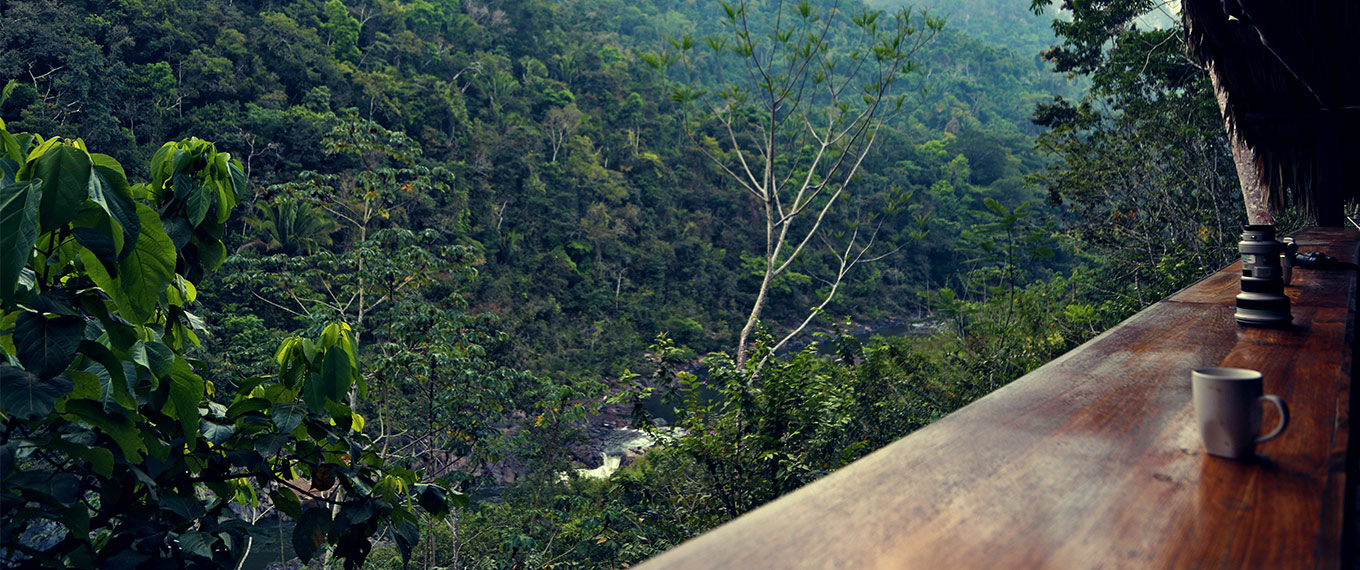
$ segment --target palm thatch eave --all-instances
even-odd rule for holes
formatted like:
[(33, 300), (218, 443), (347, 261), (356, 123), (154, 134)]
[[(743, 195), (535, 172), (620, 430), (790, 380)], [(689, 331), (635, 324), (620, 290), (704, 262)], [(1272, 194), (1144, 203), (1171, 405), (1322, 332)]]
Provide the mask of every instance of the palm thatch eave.
[(1183, 0), (1182, 11), (1191, 51), (1214, 73), (1230, 139), (1250, 149), (1258, 181), (1267, 189), (1272, 207), (1279, 209), (1292, 200), (1325, 225), (1339, 225), (1341, 204), (1360, 202), (1360, 160), (1348, 159), (1360, 154), (1360, 64), (1360, 2), (1329, 0)]

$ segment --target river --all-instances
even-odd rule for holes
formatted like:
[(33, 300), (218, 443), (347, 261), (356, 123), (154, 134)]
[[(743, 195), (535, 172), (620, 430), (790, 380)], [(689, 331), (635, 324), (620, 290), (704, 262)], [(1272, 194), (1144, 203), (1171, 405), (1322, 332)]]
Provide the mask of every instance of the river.
[(253, 526), (254, 530), (261, 532), (261, 534), (254, 534), (250, 552), (240, 570), (274, 570), (280, 568), (290, 568), (285, 561), (293, 560), (295, 556), (291, 543), (292, 530), (296, 523), (292, 520), (280, 521), (280, 517), (275, 516), (262, 519)]

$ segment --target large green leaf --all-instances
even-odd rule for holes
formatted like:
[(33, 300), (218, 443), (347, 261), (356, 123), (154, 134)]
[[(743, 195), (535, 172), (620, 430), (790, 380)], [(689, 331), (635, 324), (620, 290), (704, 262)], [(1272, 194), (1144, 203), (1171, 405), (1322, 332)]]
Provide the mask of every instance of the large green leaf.
[(102, 400), (104, 397), (104, 386), (107, 381), (105, 378), (101, 378), (99, 374), (80, 370), (71, 370), (67, 372), (67, 376), (72, 379), (74, 387), (70, 397), (77, 398), (82, 398), (94, 400)]
[(184, 172), (189, 166), (192, 158), (191, 154), (187, 151), (180, 149), (174, 149), (172, 156), (172, 160), (170, 172), (172, 177), (176, 174)]
[(294, 439), (291, 434), (281, 434), (275, 433), (256, 437), (254, 441), (254, 450), (263, 457), (271, 457), (279, 453), (282, 448)]
[(240, 196), (244, 194), (246, 187), (244, 174), (230, 158), (229, 153), (219, 153), (214, 158), (214, 166), (220, 177), (220, 181), (217, 185), (217, 223), (223, 223), (229, 218), (230, 212), (238, 202)]
[(70, 291), (62, 289), (50, 289), (40, 294), (29, 298), (28, 310), (36, 312), (55, 315), (75, 317), (80, 316), (74, 306)]
[[(0, 185), (7, 185), (15, 183), (18, 178), (18, 174), (21, 169), (21, 165), (14, 161), (7, 158), (0, 157)], [(7, 136), (9, 135), (0, 130), (0, 135)]]
[(129, 387), (121, 361), (106, 347), (96, 342), (88, 340), (82, 340), (79, 346), (80, 353), (95, 361), (105, 368), (109, 377), (109, 391), (112, 398), (121, 405), (130, 409), (136, 407), (136, 401)]
[[(116, 271), (110, 271), (96, 252), (84, 247), (76, 253), (85, 270), (87, 276), (111, 299), (118, 310), (116, 315), (123, 318), (116, 322), (111, 314), (104, 318), (105, 314), (113, 311), (94, 312), (107, 329), (111, 327), (117, 327), (120, 323), (132, 320), (130, 313), (126, 309), (131, 303), (126, 292), (119, 284)], [(125, 341), (127, 335), (120, 335)]]
[(149, 370), (150, 366), (145, 343), (144, 341), (138, 340), (127, 352), (126, 358), (130, 359), (132, 363), (139, 365)]
[[(81, 307), (90, 315), (95, 316), (103, 330), (108, 336), (109, 345), (115, 350), (126, 351), (140, 339), (139, 328), (128, 325), (124, 320), (115, 318), (110, 312), (110, 303), (104, 299), (89, 295), (84, 295), (79, 299)], [(98, 260), (93, 259), (92, 254), (83, 251), (80, 258), (87, 268), (91, 263), (98, 265)], [(107, 273), (102, 272), (105, 280), (111, 286)], [(102, 287), (106, 284), (96, 280), (96, 284)], [(111, 304), (116, 308), (116, 302)]]
[(332, 378), (327, 382), (330, 388), (329, 397), (336, 402), (345, 402), (357, 373), (351, 353), (341, 346), (332, 346), (326, 350), (323, 362), (323, 375)]
[(161, 342), (151, 341), (144, 344), (148, 362), (148, 366), (153, 374), (159, 377), (168, 377), (172, 372), (174, 363), (176, 362), (176, 355), (171, 348)]
[(228, 408), (225, 415), (228, 419), (235, 420), (241, 415), (253, 412), (257, 412), (270, 409), (273, 403), (270, 400), (263, 398), (246, 398), (233, 403)]
[(43, 184), (39, 215), (40, 233), (53, 232), (76, 217), (80, 206), (88, 196), (92, 163), (88, 154), (76, 147), (57, 144), (38, 157), (33, 167), (32, 178), (41, 179)]
[(290, 432), (300, 425), (306, 414), (306, 408), (295, 402), (277, 404), (273, 406), (270, 414), (273, 424), (277, 427), (279, 431), (286, 433)]
[(305, 563), (310, 561), (325, 543), (326, 536), (330, 529), (331, 523), (331, 514), (328, 508), (315, 507), (304, 510), (293, 531), (292, 542), (296, 555)]
[(192, 226), (198, 226), (205, 218), (213, 202), (212, 190), (206, 186), (199, 186), (190, 192), (186, 200), (186, 211), (189, 217), (189, 221)]
[(0, 124), (0, 156), (16, 164), (24, 162), (24, 154), (22, 148), (17, 138), (12, 135)]
[[(78, 243), (94, 255), (107, 273), (115, 277), (118, 273), (119, 252), (127, 250), (126, 244), (130, 242), (119, 224), (107, 212), (91, 202), (87, 202), (86, 205), (71, 223), (73, 235)], [(77, 255), (84, 252), (76, 251)]]
[(194, 234), (193, 228), (187, 220), (181, 217), (170, 218), (162, 219), (163, 229), (171, 241), (176, 250), (183, 249), (190, 241)]
[(411, 520), (402, 520), (399, 525), (395, 525), (393, 537), (405, 562), (410, 560), (413, 549), (419, 542), (420, 530)]
[(153, 209), (138, 203), (136, 207), (140, 225), (140, 236), (132, 247), (127, 249), (127, 255), (120, 264), (119, 274), (113, 284), (119, 291), (104, 290), (118, 303), (123, 318), (135, 324), (143, 324), (151, 317), (166, 288), (173, 281), (176, 256), (175, 247), (164, 231), (159, 216)]
[(130, 198), (130, 192), (126, 179), (121, 177), (121, 170), (116, 171), (108, 166), (96, 164), (90, 178), (89, 193), (88, 198), (103, 209), (121, 228), (124, 236), (123, 247), (133, 244), (140, 234), (140, 221), (134, 203)]
[(198, 247), (199, 265), (205, 270), (214, 270), (220, 267), (225, 260), (227, 255), (225, 247), (221, 240), (215, 239), (201, 239), (195, 235), (194, 242)]
[(179, 536), (179, 544), (184, 552), (207, 558), (212, 558), (212, 544), (215, 540), (210, 534), (202, 532), (188, 532)]
[(96, 153), (89, 153), (95, 170), (103, 175), (106, 181), (110, 182), (115, 190), (122, 196), (130, 200), (132, 195), (125, 171), (120, 163), (112, 157), (104, 154)]
[(170, 157), (176, 143), (167, 142), (154, 154), (150, 162), (149, 171), (151, 178), (151, 182), (134, 186), (134, 197), (145, 198), (148, 194), (160, 192), (159, 184), (164, 182), (169, 176), (171, 166)]
[(107, 448), (96, 446), (92, 446), (63, 439), (53, 439), (42, 443), (45, 447), (63, 452), (74, 458), (86, 460), (91, 470), (104, 477), (111, 477), (114, 465), (113, 453)]
[(269, 496), (273, 499), (273, 503), (279, 511), (295, 519), (300, 518), (302, 513), (301, 503), (296, 494), (291, 489), (285, 488), (272, 490), (269, 492)]
[(141, 464), (143, 455), (148, 451), (135, 422), (126, 410), (113, 406), (106, 410), (103, 404), (93, 399), (67, 399), (64, 406), (66, 412), (95, 427), (102, 433), (113, 439), (119, 447), (127, 461), (134, 464)]
[(441, 515), (448, 512), (448, 507), (447, 490), (437, 485), (423, 484), (417, 484), (412, 486), (412, 490), (417, 496), (418, 503), (423, 509), (432, 514)]
[(27, 267), (34, 244), (38, 237), (38, 215), (41, 196), (41, 189), (31, 181), (7, 185), (0, 189), (0, 302), (7, 302), (12, 299), (22, 270)]
[(114, 459), (111, 451), (103, 447), (82, 446), (78, 450), (71, 452), (74, 456), (84, 459), (88, 462), (92, 471), (104, 477), (111, 477), (114, 465)]
[(116, 276), (119, 247), (110, 234), (92, 227), (76, 227), (72, 229), (72, 234), (78, 243), (93, 254), (101, 263), (106, 271)]
[(326, 381), (324, 376), (315, 372), (308, 372), (303, 381), (302, 398), (308, 409), (318, 413), (324, 413), (324, 405), (326, 400), (326, 396), (330, 393), (329, 387), (323, 383)]
[(81, 340), (84, 324), (80, 318), (65, 316), (50, 318), (30, 312), (23, 312), (18, 315), (15, 325), (13, 336), (18, 358), (23, 367), (43, 379), (54, 377), (64, 371), (75, 358)]
[(194, 373), (188, 362), (181, 358), (177, 358), (174, 363), (171, 374), (170, 391), (170, 398), (167, 407), (173, 406), (174, 414), (181, 423), (189, 451), (194, 451), (200, 428), (199, 417), (199, 406), (205, 391), (205, 383), (199, 376)]
[(205, 514), (205, 508), (196, 498), (189, 496), (170, 495), (167, 493), (161, 496), (159, 501), (161, 510), (167, 511), (176, 515), (181, 519), (192, 521), (197, 519)]
[(354, 371), (347, 352), (341, 347), (333, 346), (326, 349), (322, 361), (322, 366), (319, 374), (308, 374), (303, 391), (304, 401), (311, 410), (318, 412), (326, 412), (325, 405), (327, 401), (344, 402), (351, 384)]
[(192, 177), (187, 173), (177, 171), (172, 179), (173, 195), (176, 200), (186, 200), (196, 187), (196, 185)]
[(73, 503), (79, 498), (81, 485), (77, 477), (71, 473), (53, 473), (42, 471), (30, 471), (17, 474), (6, 480), (7, 485), (24, 489), (27, 493), (45, 497), (38, 499), (38, 501), (50, 504), (56, 503), (67, 504)]
[(231, 438), (236, 433), (236, 426), (233, 424), (227, 424), (210, 421), (206, 419), (199, 419), (199, 428), (205, 439), (214, 444), (220, 444)]
[(53, 411), (55, 400), (71, 392), (74, 384), (64, 374), (47, 380), (43, 380), (28, 372), (16, 367), (0, 364), (0, 406), (10, 416), (26, 419), (35, 419), (45, 417)]
[[(231, 208), (234, 208), (240, 197), (245, 195), (247, 190), (247, 183), (245, 174), (240, 167), (238, 162), (228, 161), (228, 168), (231, 176), (232, 194), (234, 195), (230, 201), (225, 204), (219, 203), (218, 218), (218, 223), (224, 223), (229, 217)], [(225, 208), (221, 207), (224, 205), (228, 206)]]

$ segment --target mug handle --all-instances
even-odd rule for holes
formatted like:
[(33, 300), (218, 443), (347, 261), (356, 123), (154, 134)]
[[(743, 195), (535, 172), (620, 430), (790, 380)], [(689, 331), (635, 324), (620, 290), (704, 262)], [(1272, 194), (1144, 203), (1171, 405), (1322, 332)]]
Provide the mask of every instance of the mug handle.
[(1275, 395), (1271, 394), (1258, 397), (1258, 402), (1263, 400), (1273, 403), (1277, 408), (1282, 416), (1279, 424), (1274, 430), (1267, 434), (1256, 438), (1256, 442), (1263, 442), (1274, 438), (1279, 435), (1286, 427), (1289, 421), (1289, 414), (1288, 407), (1282, 399)]

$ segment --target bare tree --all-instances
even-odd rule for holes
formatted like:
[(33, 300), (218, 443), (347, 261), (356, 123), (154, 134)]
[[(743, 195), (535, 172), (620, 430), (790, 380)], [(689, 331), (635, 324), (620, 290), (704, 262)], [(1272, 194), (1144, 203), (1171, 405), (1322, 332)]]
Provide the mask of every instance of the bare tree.
[[(747, 363), (750, 338), (768, 300), (772, 282), (791, 267), (809, 246), (825, 239), (831, 211), (844, 196), (875, 141), (886, 115), (902, 107), (905, 96), (892, 94), (899, 81), (917, 69), (913, 55), (943, 27), (943, 21), (910, 7), (889, 15), (877, 10), (850, 14), (841, 11), (838, 0), (815, 6), (809, 1), (771, 3), (772, 13), (753, 16), (754, 6), (743, 0), (733, 4), (723, 3), (728, 31), (724, 37), (705, 37), (709, 52), (692, 50), (697, 41), (688, 36), (671, 42), (674, 51), (646, 58), (649, 63), (688, 74), (688, 84), (674, 88), (674, 97), (686, 109), (686, 131), (693, 144), (760, 205), (764, 224), (764, 276), (737, 344), (737, 364)], [(880, 257), (872, 253), (877, 229), (847, 231), (849, 243), (825, 243), (840, 263), (835, 275), (823, 281), (830, 286), (815, 314), (830, 301), (853, 265)], [(772, 30), (753, 30), (756, 21), (773, 22)], [(810, 318), (780, 341), (780, 345), (801, 331)], [(702, 89), (716, 77), (717, 90)]]
[(549, 110), (543, 122), (543, 128), (548, 137), (552, 150), (551, 162), (556, 162), (560, 151), (565, 143), (576, 133), (580, 122), (581, 114), (574, 104), (570, 104), (565, 107), (560, 107)]

